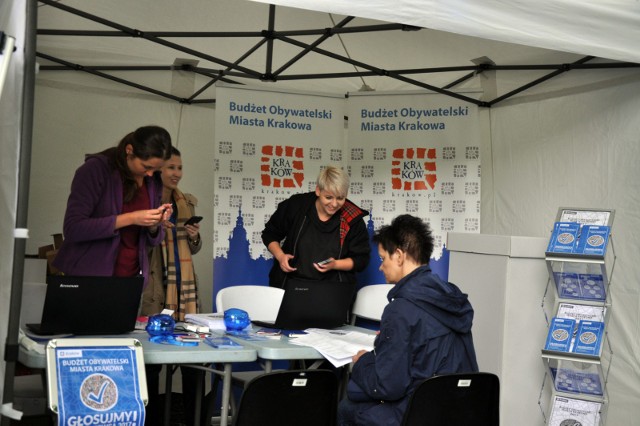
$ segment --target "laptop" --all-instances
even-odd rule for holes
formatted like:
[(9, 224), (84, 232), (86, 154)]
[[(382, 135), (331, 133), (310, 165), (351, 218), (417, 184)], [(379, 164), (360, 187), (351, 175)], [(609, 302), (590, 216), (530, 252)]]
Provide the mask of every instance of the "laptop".
[(255, 326), (288, 330), (303, 330), (307, 328), (320, 328), (329, 329), (341, 326), (348, 323), (348, 316), (355, 292), (355, 283), (340, 282), (327, 280), (316, 281), (289, 278), (284, 285), (285, 292), (275, 322), (257, 321), (251, 321)]
[(40, 324), (26, 323), (27, 331), (43, 336), (64, 334), (83, 335), (103, 335), (127, 333), (134, 329), (142, 293), (144, 280), (143, 276), (127, 277), (63, 276), (48, 276), (47, 281), (47, 286)]

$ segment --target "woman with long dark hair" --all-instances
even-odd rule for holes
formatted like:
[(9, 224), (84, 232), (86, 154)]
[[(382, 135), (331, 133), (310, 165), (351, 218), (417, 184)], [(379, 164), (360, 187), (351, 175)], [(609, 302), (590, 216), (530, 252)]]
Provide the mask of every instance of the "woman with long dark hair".
[(84, 164), (76, 170), (72, 183), (63, 225), (64, 242), (54, 261), (54, 266), (67, 275), (112, 276), (132, 276), (140, 274), (148, 278), (148, 262), (147, 247), (158, 245), (165, 235), (161, 224), (171, 216), (171, 204), (161, 204), (162, 182), (159, 173), (165, 161), (171, 157), (171, 137), (165, 129), (157, 126), (144, 126), (125, 136), (118, 145), (96, 154), (87, 155)]

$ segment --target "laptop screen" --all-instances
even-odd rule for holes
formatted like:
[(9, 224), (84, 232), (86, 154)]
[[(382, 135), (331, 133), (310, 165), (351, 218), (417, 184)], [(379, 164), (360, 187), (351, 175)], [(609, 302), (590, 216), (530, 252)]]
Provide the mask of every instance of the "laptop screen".
[(334, 328), (348, 323), (349, 312), (355, 293), (355, 283), (349, 283), (325, 280), (321, 281), (314, 281), (289, 278), (285, 284), (285, 291), (275, 324), (276, 328), (289, 329), (326, 328)]
[(87, 335), (121, 334), (132, 331), (135, 326), (144, 280), (142, 276), (128, 277), (57, 276), (48, 276), (47, 281), (47, 288), (40, 327), (37, 332), (41, 334), (61, 334), (65, 333)]

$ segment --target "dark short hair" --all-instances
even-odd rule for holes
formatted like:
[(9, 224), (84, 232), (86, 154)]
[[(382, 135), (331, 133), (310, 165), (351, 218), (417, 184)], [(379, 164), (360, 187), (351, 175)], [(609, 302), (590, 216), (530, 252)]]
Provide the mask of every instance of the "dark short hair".
[(181, 152), (175, 147), (172, 144), (171, 151), (171, 156), (181, 156)]
[(418, 263), (422, 265), (428, 264), (434, 248), (434, 241), (431, 229), (428, 224), (419, 218), (406, 214), (398, 216), (392, 220), (391, 224), (382, 226), (373, 236), (373, 241), (381, 246), (383, 250), (390, 254), (399, 248)]

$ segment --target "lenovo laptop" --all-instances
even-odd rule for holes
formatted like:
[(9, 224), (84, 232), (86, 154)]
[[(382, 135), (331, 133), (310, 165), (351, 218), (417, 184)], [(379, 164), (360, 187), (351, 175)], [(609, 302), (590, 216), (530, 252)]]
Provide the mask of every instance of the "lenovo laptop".
[(284, 288), (285, 292), (277, 315), (275, 323), (262, 321), (252, 321), (256, 326), (289, 330), (303, 330), (307, 328), (321, 328), (328, 329), (338, 327), (348, 323), (349, 312), (355, 293), (355, 283), (331, 281), (312, 281), (289, 278), (286, 282)]
[(144, 279), (142, 276), (128, 277), (61, 276), (60, 276), (48, 276), (47, 281), (47, 286), (40, 324), (26, 324), (28, 331), (42, 336), (62, 334), (85, 335), (103, 335), (127, 333), (134, 329), (142, 292)]

